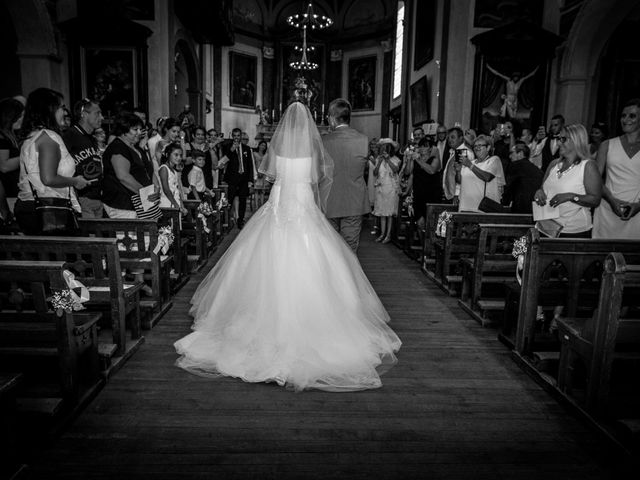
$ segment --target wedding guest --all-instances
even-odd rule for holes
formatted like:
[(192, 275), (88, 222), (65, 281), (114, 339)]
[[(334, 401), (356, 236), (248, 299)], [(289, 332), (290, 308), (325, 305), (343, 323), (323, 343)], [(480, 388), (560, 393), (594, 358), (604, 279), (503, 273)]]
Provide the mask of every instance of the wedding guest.
[(548, 134), (545, 130), (544, 126), (540, 126), (536, 135), (536, 139), (537, 145), (535, 150), (532, 154), (532, 159), (533, 163), (540, 167), (543, 172), (546, 172), (551, 162), (560, 156), (559, 148), (560, 144), (558, 137), (565, 123), (564, 116), (557, 114), (552, 117), (550, 124)]
[(512, 148), (515, 144), (515, 140), (514, 127), (512, 121), (507, 121), (502, 124), (499, 124), (494, 131), (493, 140), (493, 154), (501, 159), (503, 172), (507, 172), (510, 161), (510, 153)]
[(460, 185), (456, 171), (456, 162), (455, 160), (465, 156), (471, 160), (476, 159), (473, 150), (464, 144), (464, 136), (461, 127), (453, 127), (448, 132), (447, 140), (448, 142), (448, 148), (445, 154), (448, 154), (448, 158), (442, 160), (443, 164), (442, 185), (444, 198), (458, 205), (460, 190)]
[(640, 239), (640, 97), (628, 101), (623, 108), (620, 119), (623, 135), (602, 142), (598, 150), (597, 161), (600, 172), (605, 175), (606, 180), (603, 190), (603, 198), (605, 199), (595, 211), (594, 226), (594, 238)]
[(160, 192), (160, 207), (169, 208), (177, 208), (183, 215), (187, 215), (187, 211), (184, 207), (183, 202), (183, 192), (180, 177), (181, 173), (179, 168), (182, 163), (182, 146), (177, 143), (173, 143), (166, 146), (162, 158), (162, 163), (158, 172), (161, 187)]
[[(369, 146), (368, 159), (366, 168), (367, 172), (367, 186), (369, 201), (372, 210), (373, 210), (375, 201), (375, 180), (374, 169), (376, 164), (376, 160), (379, 154), (379, 139), (374, 137), (369, 142)], [(376, 223), (371, 232), (372, 235), (378, 234), (380, 230), (379, 221), (379, 217), (376, 217)]]
[(374, 168), (375, 184), (375, 198), (373, 216), (380, 217), (381, 227), (381, 232), (380, 236), (376, 238), (376, 242), (387, 243), (391, 242), (391, 235), (393, 224), (393, 217), (397, 215), (399, 198), (399, 182), (398, 173), (401, 166), (401, 160), (395, 155), (399, 144), (389, 138), (384, 138), (379, 141), (380, 149), (380, 153), (376, 160), (376, 164)]
[(206, 194), (210, 197), (214, 197), (214, 193), (206, 186), (205, 177), (203, 170), (205, 167), (205, 154), (194, 156), (194, 165), (189, 173), (188, 180), (190, 188), (189, 198), (194, 199), (199, 201), (203, 200)]
[[(140, 136), (143, 125), (142, 119), (131, 113), (124, 113), (116, 117), (113, 131), (116, 138), (107, 147), (102, 157), (104, 174), (102, 199), (106, 213), (110, 218), (131, 219), (137, 218), (131, 197), (139, 193), (140, 189), (153, 183), (140, 153), (136, 146)], [(149, 196), (149, 201), (157, 201), (160, 197), (160, 193), (155, 193)]]
[(162, 138), (157, 142), (155, 150), (155, 157), (158, 163), (161, 164), (163, 151), (166, 145), (176, 142), (184, 143), (184, 141), (181, 137), (181, 128), (176, 119), (168, 117), (165, 121), (160, 130)]
[(606, 124), (602, 122), (595, 122), (592, 126), (589, 134), (590, 146), (590, 152), (594, 158), (599, 148), (603, 141), (607, 139), (609, 135), (608, 128)]
[(266, 181), (263, 174), (259, 173), (259, 168), (266, 153), (268, 148), (268, 143), (264, 140), (260, 140), (257, 146), (256, 151), (253, 152), (254, 164), (254, 188), (264, 188), (269, 186), (269, 182)]
[[(218, 188), (221, 167), (219, 163), (220, 158), (222, 158), (221, 147), (223, 141), (222, 134), (219, 134), (216, 129), (210, 129), (207, 133), (207, 140), (208, 150), (207, 154), (210, 159), (212, 175), (211, 176), (211, 184), (207, 183), (207, 188)], [(207, 181), (207, 177), (205, 175), (205, 182)]]
[(413, 202), (414, 218), (419, 228), (420, 235), (424, 224), (426, 216), (426, 203), (440, 203), (442, 196), (442, 189), (438, 173), (441, 171), (441, 161), (439, 157), (439, 152), (437, 147), (431, 143), (430, 139), (425, 137), (420, 141), (417, 151), (418, 155), (413, 162), (412, 172), (412, 182)]
[(479, 205), (483, 198), (487, 197), (496, 202), (501, 202), (502, 188), (505, 183), (501, 160), (497, 155), (492, 155), (492, 146), (490, 137), (481, 134), (476, 140), (473, 146), (476, 158), (471, 160), (468, 156), (460, 156), (455, 160), (456, 180), (460, 185), (459, 204), (459, 211), (479, 211)]
[(13, 219), (13, 208), (17, 199), (18, 189), (20, 154), (18, 139), (16, 134), (21, 128), (24, 116), (24, 105), (18, 100), (11, 98), (0, 100), (0, 183), (2, 184), (4, 194), (0, 200), (0, 214), (6, 223), (11, 223)]
[(532, 214), (532, 203), (536, 192), (541, 186), (544, 175), (542, 171), (531, 162), (529, 161), (530, 151), (529, 147), (523, 142), (519, 142), (512, 148), (510, 165), (506, 175), (506, 183), (501, 201), (505, 205), (511, 205), (510, 213), (528, 214)]
[(101, 126), (93, 131), (93, 136), (96, 142), (97, 147), (101, 157), (106, 149), (107, 145), (106, 141), (107, 137), (106, 133), (103, 127)]
[(167, 117), (162, 116), (157, 119), (156, 124), (156, 130), (152, 136), (150, 132), (150, 137), (148, 141), (148, 147), (151, 154), (152, 158), (156, 159), (156, 151), (158, 143), (162, 140), (162, 136), (161, 131), (163, 131), (164, 125), (167, 119)]
[(590, 238), (592, 227), (591, 209), (597, 207), (600, 203), (602, 192), (602, 180), (596, 164), (590, 157), (587, 133), (585, 127), (579, 124), (574, 124), (562, 128), (558, 134), (560, 158), (551, 162), (545, 175), (542, 187), (534, 194), (534, 200), (539, 205), (543, 206), (548, 202), (551, 207), (559, 209), (559, 218), (553, 219), (563, 227), (559, 237), (576, 238)]
[[(190, 142), (186, 142), (185, 146), (186, 150), (183, 163), (184, 167), (181, 173), (182, 185), (190, 189), (188, 178), (189, 174), (195, 163), (196, 152), (200, 152), (204, 156), (208, 149), (208, 146), (206, 140), (206, 129), (202, 126), (194, 126), (192, 134), (192, 139)], [(211, 176), (211, 164), (209, 163), (203, 171), (207, 171), (206, 175)], [(208, 180), (212, 183), (212, 178)]]
[(81, 190), (90, 184), (84, 177), (74, 177), (75, 169), (75, 161), (68, 151), (60, 135), (61, 129), (64, 122), (65, 109), (62, 93), (46, 88), (37, 88), (28, 96), (22, 129), (27, 134), (20, 151), (20, 170), (18, 199), (15, 206), (14, 214), (21, 229), (26, 235), (36, 235), (42, 233), (40, 221), (35, 209), (34, 192), (41, 198), (69, 198), (74, 209), (79, 213), (81, 209), (76, 196), (75, 189)]
[(62, 136), (69, 152), (74, 158), (76, 166), (75, 176), (83, 176), (86, 180), (93, 181), (87, 188), (78, 191), (78, 198), (82, 211), (82, 218), (103, 218), (103, 207), (101, 199), (102, 185), (102, 166), (101, 155), (93, 135), (94, 130), (100, 127), (104, 118), (99, 103), (88, 99), (82, 99), (74, 104), (74, 114), (77, 121)]

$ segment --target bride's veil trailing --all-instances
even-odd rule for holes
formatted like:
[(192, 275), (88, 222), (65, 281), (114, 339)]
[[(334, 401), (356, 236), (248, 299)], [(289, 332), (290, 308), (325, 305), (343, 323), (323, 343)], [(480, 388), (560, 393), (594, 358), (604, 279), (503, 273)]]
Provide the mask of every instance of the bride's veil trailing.
[(258, 171), (271, 179), (276, 179), (277, 157), (282, 157), (293, 159), (311, 158), (311, 180), (317, 205), (324, 211), (333, 180), (334, 163), (324, 148), (321, 136), (312, 117), (310, 110), (301, 101), (295, 101), (288, 107), (278, 125), (270, 143), (267, 152), (260, 165)]

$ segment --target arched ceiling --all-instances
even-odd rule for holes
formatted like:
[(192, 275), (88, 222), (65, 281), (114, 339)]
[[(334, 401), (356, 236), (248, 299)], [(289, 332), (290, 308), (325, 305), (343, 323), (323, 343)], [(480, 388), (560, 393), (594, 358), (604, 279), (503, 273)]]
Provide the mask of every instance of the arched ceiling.
[[(312, 32), (320, 40), (331, 39), (332, 43), (352, 42), (358, 39), (385, 35), (394, 29), (397, 0), (313, 0), (314, 13), (325, 15), (333, 19), (334, 24), (326, 30)], [(305, 12), (310, 0), (234, 0), (231, 19), (235, 32), (261, 38), (265, 40), (279, 39), (300, 35), (286, 23), (286, 18), (291, 15)]]

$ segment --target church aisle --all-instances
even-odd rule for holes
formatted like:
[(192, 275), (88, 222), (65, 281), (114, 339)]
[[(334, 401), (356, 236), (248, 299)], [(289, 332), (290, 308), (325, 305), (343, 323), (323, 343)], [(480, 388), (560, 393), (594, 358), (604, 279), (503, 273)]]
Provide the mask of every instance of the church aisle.
[(582, 479), (620, 478), (598, 461), (606, 457), (596, 436), (569, 414), (512, 362), (505, 347), (496, 340), (496, 331), (480, 327), (423, 275), (416, 264), (391, 245), (380, 245), (365, 231), (359, 254), (363, 267), (392, 317), (392, 326), (403, 342), (396, 366), (382, 377), (382, 389), (341, 394), (316, 391), (294, 393), (272, 384), (248, 384), (233, 378), (207, 379), (191, 375), (173, 365), (177, 357), (171, 344), (189, 332), (188, 301), (209, 268), (194, 276), (175, 298), (173, 308), (146, 337), (146, 343), (57, 441), (44, 454), (30, 463), (19, 478), (164, 479), (343, 479)]

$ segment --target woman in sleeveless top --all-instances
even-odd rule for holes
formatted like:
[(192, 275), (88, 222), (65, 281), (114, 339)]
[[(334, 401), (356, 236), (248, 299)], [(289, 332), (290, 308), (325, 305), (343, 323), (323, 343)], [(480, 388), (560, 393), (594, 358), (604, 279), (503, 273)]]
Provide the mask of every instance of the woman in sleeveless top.
[(76, 195), (76, 189), (81, 190), (91, 183), (81, 176), (75, 177), (75, 161), (68, 151), (59, 133), (64, 121), (65, 109), (62, 93), (46, 88), (40, 88), (33, 91), (27, 99), (23, 128), (28, 134), (21, 148), (20, 159), (19, 191), (14, 213), (18, 223), (23, 232), (28, 235), (41, 234), (41, 227), (35, 210), (34, 191), (40, 198), (69, 198), (75, 210), (81, 211)]
[(564, 127), (561, 131), (559, 137), (560, 144), (559, 148), (560, 158), (551, 162), (546, 172), (542, 187), (535, 193), (534, 200), (540, 205), (545, 205), (548, 201), (550, 206), (559, 209), (559, 217), (554, 219), (563, 226), (560, 237), (590, 238), (592, 226), (591, 208), (597, 207), (600, 203), (602, 192), (602, 181), (595, 162), (590, 159), (587, 131), (582, 124), (575, 124)]
[(19, 101), (12, 98), (7, 98), (0, 101), (0, 187), (3, 187), (4, 195), (0, 194), (0, 220), (3, 220), (7, 223), (11, 223), (13, 219), (13, 215), (12, 211), (17, 197), (19, 176), (19, 144), (15, 134), (20, 130), (24, 116), (24, 105)]
[(595, 212), (593, 238), (640, 239), (640, 171), (640, 99), (635, 99), (628, 102), (623, 109), (621, 116), (621, 123), (623, 135), (603, 142), (598, 150), (597, 161), (601, 173), (605, 174), (605, 183), (603, 191), (604, 200)]

